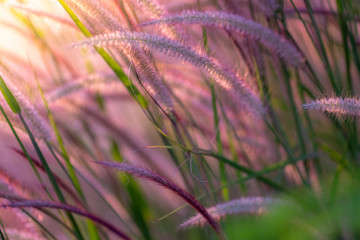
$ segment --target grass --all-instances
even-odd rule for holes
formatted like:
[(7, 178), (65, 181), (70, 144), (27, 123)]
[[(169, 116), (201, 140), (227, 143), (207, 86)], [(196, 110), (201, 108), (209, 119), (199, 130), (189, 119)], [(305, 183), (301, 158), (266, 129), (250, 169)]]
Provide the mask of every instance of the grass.
[(194, 1), (106, 0), (12, 1), (2, 0), (0, 12), (0, 98), (0, 150), (2, 154), (0, 174), (0, 239), (291, 239), (358, 239), (360, 235), (358, 196), (360, 147), (358, 136), (360, 60), (359, 44), (360, 4), (351, 0), (270, 0), (216, 0)]

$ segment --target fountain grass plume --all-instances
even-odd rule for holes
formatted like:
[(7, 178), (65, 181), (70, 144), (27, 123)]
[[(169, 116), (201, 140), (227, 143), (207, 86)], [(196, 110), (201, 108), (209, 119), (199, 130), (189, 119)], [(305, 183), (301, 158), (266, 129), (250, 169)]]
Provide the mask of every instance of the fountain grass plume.
[(123, 29), (123, 27), (120, 21), (98, 1), (96, 0), (65, 0), (66, 4), (70, 6), (75, 12), (79, 13), (85, 17), (87, 18), (94, 19), (93, 24), (96, 24), (97, 26), (106, 28), (106, 30), (119, 30)]
[(117, 77), (113, 74), (97, 73), (86, 76), (78, 78), (71, 81), (48, 93), (46, 97), (47, 101), (49, 102), (53, 102), (59, 99), (67, 96), (83, 89), (102, 84), (105, 84), (117, 81)]
[(172, 181), (157, 173), (151, 171), (147, 169), (137, 166), (124, 163), (108, 162), (95, 162), (98, 164), (125, 172), (134, 176), (150, 180), (170, 190), (190, 204), (192, 206), (201, 214), (220, 237), (222, 236), (220, 227), (217, 222), (216, 222), (202, 205), (202, 204), (195, 199), (191, 194), (186, 191), (181, 187)]
[(307, 103), (303, 104), (303, 109), (310, 110), (314, 110), (329, 113), (339, 117), (344, 116), (360, 116), (360, 100), (356, 98), (343, 98), (339, 97), (337, 98), (326, 98), (320, 99)]
[[(275, 202), (275, 199), (267, 197), (247, 197), (245, 198), (235, 199), (228, 202), (217, 204), (217, 205), (207, 209), (207, 210), (211, 215), (214, 219), (219, 220), (224, 217), (228, 215), (241, 214), (260, 214), (266, 211), (267, 207)], [(195, 215), (197, 216), (192, 217), (180, 225), (179, 228), (183, 229), (184, 228), (203, 226), (206, 221), (200, 214)]]
[(288, 63), (295, 66), (301, 66), (304, 62), (302, 56), (296, 48), (289, 42), (270, 29), (254, 21), (238, 15), (214, 11), (209, 12), (189, 11), (185, 11), (180, 14), (176, 14), (168, 16), (162, 19), (157, 19), (141, 24), (141, 26), (147, 26), (157, 24), (199, 24), (203, 26), (222, 28), (229, 31), (238, 32), (258, 41), (275, 52)]
[(90, 46), (107, 47), (111, 46), (120, 47), (124, 47), (124, 44), (128, 44), (132, 47), (146, 47), (155, 49), (163, 53), (173, 57), (179, 58), (193, 65), (201, 70), (206, 72), (214, 79), (215, 83), (233, 98), (234, 102), (238, 105), (244, 108), (254, 116), (257, 117), (264, 115), (266, 112), (258, 95), (251, 90), (246, 84), (244, 80), (238, 77), (237, 74), (223, 67), (214, 59), (196, 50), (177, 41), (164, 37), (146, 33), (136, 32), (113, 32), (108, 34), (98, 35), (78, 43), (71, 44), (72, 47), (86, 47)]

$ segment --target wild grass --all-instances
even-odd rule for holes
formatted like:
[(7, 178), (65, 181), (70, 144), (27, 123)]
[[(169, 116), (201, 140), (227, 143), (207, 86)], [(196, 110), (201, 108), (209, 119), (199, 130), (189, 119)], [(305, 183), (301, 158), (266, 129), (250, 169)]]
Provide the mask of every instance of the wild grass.
[(0, 11), (0, 152), (0, 239), (248, 239), (360, 239), (359, 211), (359, 162), (360, 154), (358, 120), (360, 113), (359, 93), (360, 67), (360, 4), (352, 0), (243, 0), (167, 1), (145, 0), (95, 0), (19, 1), (1, 0)]

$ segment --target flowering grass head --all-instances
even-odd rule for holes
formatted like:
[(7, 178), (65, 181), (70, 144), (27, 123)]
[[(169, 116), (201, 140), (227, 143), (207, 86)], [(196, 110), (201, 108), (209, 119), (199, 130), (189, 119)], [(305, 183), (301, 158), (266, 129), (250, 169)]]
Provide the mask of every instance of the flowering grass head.
[(335, 116), (339, 117), (354, 116), (352, 117), (360, 116), (360, 100), (356, 98), (345, 98), (337, 97), (335, 98), (325, 98), (317, 100), (307, 103), (303, 104), (303, 109), (329, 113)]

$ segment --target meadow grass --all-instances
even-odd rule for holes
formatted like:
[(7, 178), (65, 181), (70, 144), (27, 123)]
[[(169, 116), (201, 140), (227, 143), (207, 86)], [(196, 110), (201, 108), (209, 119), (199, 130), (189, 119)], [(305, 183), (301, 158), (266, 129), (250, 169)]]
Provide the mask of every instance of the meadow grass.
[(20, 1), (1, 0), (0, 5), (0, 99), (1, 123), (0, 150), (2, 155), (0, 173), (0, 239), (238, 239), (360, 239), (359, 203), (359, 162), (360, 154), (358, 120), (360, 113), (359, 86), (360, 74), (360, 4), (352, 0), (247, 0), (164, 1), (150, 0), (88, 0)]

